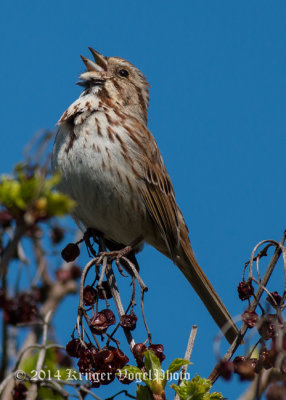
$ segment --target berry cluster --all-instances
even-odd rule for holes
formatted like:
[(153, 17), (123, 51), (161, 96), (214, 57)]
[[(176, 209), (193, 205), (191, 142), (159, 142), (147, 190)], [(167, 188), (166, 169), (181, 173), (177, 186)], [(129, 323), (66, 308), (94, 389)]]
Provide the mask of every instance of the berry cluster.
[[(249, 329), (256, 327), (260, 337), (258, 342), (259, 348), (258, 356), (255, 358), (251, 357), (251, 353), (248, 357), (240, 356), (235, 357), (233, 361), (228, 361), (222, 360), (218, 365), (220, 376), (229, 381), (233, 373), (237, 374), (241, 380), (252, 380), (264, 369), (266, 370), (274, 367), (279, 368), (281, 373), (285, 376), (286, 383), (286, 357), (282, 355), (286, 352), (286, 334), (283, 329), (283, 321), (281, 315), (283, 300), (281, 296), (275, 291), (270, 293), (266, 299), (276, 312), (271, 314), (264, 311), (262, 307), (262, 315), (260, 316), (250, 308), (243, 312), (241, 317), (243, 321)], [(249, 300), (254, 294), (254, 290), (251, 281), (244, 281), (239, 283), (238, 288), (238, 295), (241, 300)]]
[(0, 302), (4, 312), (3, 316), (4, 320), (7, 324), (14, 325), (21, 323), (28, 323), (34, 321), (38, 319), (39, 315), (38, 307), (35, 299), (32, 293), (26, 292), (21, 292), (17, 297), (11, 298), (6, 298), (4, 294), (0, 295)]
[(150, 344), (147, 349), (146, 344), (140, 343), (136, 343), (138, 344), (135, 344), (132, 350), (132, 352), (137, 363), (139, 367), (143, 367), (143, 362), (144, 354), (146, 350), (152, 350), (159, 359), (161, 363), (163, 362), (166, 357), (163, 352), (165, 347), (161, 344)]
[(67, 343), (66, 348), (67, 353), (71, 356), (79, 359), (77, 364), (81, 373), (87, 374), (92, 386), (97, 388), (101, 385), (106, 385), (112, 382), (115, 378), (117, 370), (123, 368), (129, 361), (128, 357), (118, 348), (107, 346), (100, 350), (95, 347), (94, 345), (85, 343), (79, 339), (73, 339)]

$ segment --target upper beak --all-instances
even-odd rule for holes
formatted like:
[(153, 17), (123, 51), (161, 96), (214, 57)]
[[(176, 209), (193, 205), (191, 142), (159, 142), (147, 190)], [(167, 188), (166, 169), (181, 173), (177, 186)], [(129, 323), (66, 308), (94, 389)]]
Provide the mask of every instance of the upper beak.
[(81, 56), (82, 59), (88, 71), (99, 71), (97, 72), (106, 71), (107, 69), (107, 58), (95, 50), (89, 47), (89, 49), (91, 52), (93, 56), (95, 62), (92, 61), (83, 56)]

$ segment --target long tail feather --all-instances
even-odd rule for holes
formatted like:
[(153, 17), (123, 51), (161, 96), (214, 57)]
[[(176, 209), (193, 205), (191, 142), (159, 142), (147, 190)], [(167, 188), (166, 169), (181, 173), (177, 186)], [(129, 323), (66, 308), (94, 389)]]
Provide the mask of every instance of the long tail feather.
[[(188, 241), (182, 241), (181, 245), (182, 247), (182, 254), (176, 259), (176, 263), (199, 296), (205, 305), (215, 322), (220, 328), (224, 328), (225, 336), (230, 344), (234, 341), (238, 333), (238, 329), (232, 319), (226, 308), (196, 260)], [(229, 327), (227, 331), (225, 331), (227, 326)]]

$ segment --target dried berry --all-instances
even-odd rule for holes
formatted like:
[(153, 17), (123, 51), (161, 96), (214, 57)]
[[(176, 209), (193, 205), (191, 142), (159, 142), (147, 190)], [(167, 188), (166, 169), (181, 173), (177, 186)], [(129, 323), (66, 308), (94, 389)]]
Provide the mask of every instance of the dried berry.
[(96, 314), (91, 320), (92, 331), (96, 334), (104, 334), (110, 325), (114, 325), (116, 321), (114, 313), (110, 310), (108, 309), (104, 309)]
[(13, 218), (11, 214), (7, 211), (6, 210), (2, 210), (0, 213), (0, 226), (3, 226), (1, 227), (6, 228), (10, 226)]
[(114, 357), (113, 351), (108, 349), (103, 349), (99, 351), (98, 351), (95, 357), (96, 366), (97, 365), (101, 368), (103, 364), (109, 364), (113, 361)]
[(266, 314), (265, 316), (260, 319), (258, 326), (258, 331), (261, 336), (264, 340), (267, 340), (271, 338), (274, 338), (278, 331), (283, 328), (283, 326), (279, 321), (277, 315), (273, 314)]
[(246, 357), (242, 356), (236, 356), (233, 361), (234, 371), (235, 373), (236, 371), (236, 367), (240, 362), (244, 362), (246, 359)]
[(67, 262), (69, 262), (73, 261), (79, 256), (80, 252), (79, 246), (77, 244), (73, 243), (69, 243), (62, 251), (61, 254), (62, 258)]
[(113, 351), (114, 359), (114, 363), (116, 368), (119, 369), (123, 368), (123, 367), (128, 363), (129, 359), (120, 349), (114, 349)]
[(97, 292), (92, 286), (88, 285), (83, 289), (83, 296), (84, 304), (88, 306), (88, 305), (92, 305), (96, 302), (97, 298)]
[(279, 292), (275, 291), (270, 293), (271, 295), (267, 296), (266, 300), (274, 307), (281, 306), (282, 304), (282, 297), (277, 293)]
[(136, 328), (137, 318), (137, 317), (134, 313), (130, 313), (130, 315), (126, 315), (126, 314), (121, 316), (120, 319), (120, 323), (119, 321), (120, 326), (124, 328), (132, 331), (133, 330)]
[(218, 372), (221, 377), (226, 380), (230, 380), (231, 379), (234, 367), (233, 368), (233, 363), (230, 361), (221, 360), (218, 365)]
[(250, 298), (254, 293), (254, 289), (251, 282), (247, 281), (249, 282), (241, 281), (243, 282), (240, 282), (237, 289), (238, 291), (239, 298), (242, 300), (246, 300)]
[(35, 301), (38, 302), (43, 303), (46, 299), (48, 294), (48, 290), (49, 290), (47, 286), (44, 286), (40, 287), (32, 287), (31, 292), (32, 295)]
[(65, 234), (65, 230), (62, 228), (58, 226), (54, 226), (51, 230), (50, 236), (51, 236), (52, 243), (55, 245), (59, 243), (63, 240)]
[(102, 334), (106, 332), (109, 326), (106, 319), (105, 315), (99, 312), (91, 319), (91, 328), (94, 334)]
[(14, 388), (12, 393), (13, 399), (14, 400), (26, 400), (27, 388), (24, 383), (17, 383)]
[(103, 281), (100, 288), (99, 287), (97, 288), (98, 292), (98, 298), (103, 300), (112, 298), (112, 294), (110, 288), (110, 287), (107, 281)]
[(108, 325), (114, 325), (116, 321), (116, 320), (115, 316), (112, 310), (108, 309), (105, 309), (100, 312), (106, 317), (106, 322), (107, 320)]
[(156, 356), (159, 358), (160, 362), (161, 362), (166, 358), (164, 354), (163, 355), (164, 347), (162, 344), (150, 344), (148, 348), (149, 350), (153, 350)]
[(143, 354), (147, 349), (147, 347), (142, 343), (138, 343), (133, 346), (132, 351), (134, 356), (137, 361), (142, 361), (144, 356)]
[(79, 371), (82, 373), (92, 372), (96, 366), (95, 358), (97, 353), (97, 349), (92, 345), (90, 345), (83, 349), (81, 352), (80, 358), (77, 364), (79, 368)]
[(71, 279), (74, 279), (75, 280), (81, 277), (82, 272), (80, 268), (76, 265), (72, 265), (71, 269), (70, 267), (71, 273)]
[(117, 379), (123, 384), (129, 384), (133, 382), (133, 380), (130, 380), (127, 376), (121, 375), (117, 375)]
[(105, 366), (100, 371), (100, 384), (103, 385), (107, 385), (112, 382), (115, 378), (116, 370), (112, 365), (107, 365)]
[(249, 328), (253, 328), (256, 324), (258, 320), (258, 316), (256, 312), (254, 311), (246, 310), (246, 312), (245, 310), (241, 316), (242, 319), (246, 324)]
[(274, 383), (276, 384), (272, 384), (268, 389), (266, 395), (266, 399), (269, 400), (285, 400), (286, 396), (286, 387), (283, 385), (278, 384), (280, 383)]
[(76, 338), (77, 339), (73, 339), (66, 344), (66, 352), (72, 357), (79, 358), (81, 355), (81, 353), (85, 348), (84, 344), (82, 343), (80, 339)]
[(259, 360), (262, 364), (263, 368), (268, 369), (274, 367), (276, 357), (276, 353), (275, 350), (268, 350), (264, 349), (260, 351), (259, 356)]
[(245, 357), (239, 356), (233, 360), (234, 370), (234, 372), (239, 375), (241, 381), (242, 380), (253, 380), (255, 377), (255, 370), (257, 362), (257, 360), (255, 359), (246, 359)]
[(27, 323), (33, 321), (37, 319), (39, 315), (38, 308), (36, 302), (31, 293), (26, 292), (22, 292), (18, 297), (11, 299), (6, 299), (3, 307), (4, 313), (4, 319), (6, 323), (11, 325), (15, 325), (19, 323)]

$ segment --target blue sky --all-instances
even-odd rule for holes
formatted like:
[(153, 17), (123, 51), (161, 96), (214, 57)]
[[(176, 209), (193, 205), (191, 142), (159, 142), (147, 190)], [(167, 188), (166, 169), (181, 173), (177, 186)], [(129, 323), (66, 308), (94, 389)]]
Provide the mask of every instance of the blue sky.
[[(286, 4), (282, 1), (179, 1), (87, 1), (19, 1), (1, 2), (0, 11), (1, 61), (0, 65), (1, 127), (0, 172), (10, 172), (14, 163), (22, 159), (22, 148), (36, 131), (43, 128), (53, 129), (62, 112), (81, 92), (75, 83), (83, 69), (80, 54), (89, 56), (88, 45), (106, 55), (127, 58), (141, 69), (151, 84), (149, 127), (155, 136), (174, 184), (177, 199), (190, 230), (191, 241), (198, 260), (233, 315), (240, 313), (246, 307), (236, 297), (236, 287), (241, 278), (243, 264), (248, 259), (253, 246), (259, 241), (266, 238), (280, 239), (285, 227), (285, 107), (286, 77), (285, 70)], [(192, 323), (199, 326), (190, 372), (207, 376), (214, 362), (213, 341), (217, 329), (198, 298), (172, 263), (147, 246), (139, 258), (143, 277), (149, 289), (146, 299), (146, 311), (154, 342), (166, 345), (167, 363), (177, 356), (183, 356)], [(72, 328), (72, 316), (70, 304), (77, 305), (74, 298), (57, 315), (58, 320), (66, 319), (58, 339), (65, 343)], [(239, 387), (219, 382), (214, 388), (233, 399), (239, 392)], [(272, 284), (278, 291), (280, 279)]]

